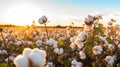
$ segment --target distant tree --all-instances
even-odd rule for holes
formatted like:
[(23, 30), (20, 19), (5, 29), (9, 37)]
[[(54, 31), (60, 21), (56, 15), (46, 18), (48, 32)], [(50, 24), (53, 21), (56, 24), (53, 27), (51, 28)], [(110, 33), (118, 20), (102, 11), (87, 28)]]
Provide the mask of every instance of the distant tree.
[(62, 26), (60, 25), (55, 26), (58, 28), (62, 28)]

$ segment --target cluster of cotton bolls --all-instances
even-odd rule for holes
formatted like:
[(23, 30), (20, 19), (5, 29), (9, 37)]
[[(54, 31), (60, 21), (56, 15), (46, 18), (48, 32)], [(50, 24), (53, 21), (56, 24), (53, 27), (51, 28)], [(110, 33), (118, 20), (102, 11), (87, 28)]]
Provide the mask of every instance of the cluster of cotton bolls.
[(86, 59), (86, 55), (84, 51), (80, 51), (79, 54), (81, 59)]
[(7, 56), (7, 53), (8, 55), (7, 50), (0, 50), (0, 54), (6, 54)]
[(108, 67), (113, 67), (113, 65), (116, 59), (116, 56), (112, 55), (114, 56), (106, 56), (105, 60), (108, 64)]
[(59, 54), (62, 54), (64, 52), (63, 49), (64, 48), (55, 48), (54, 50), (55, 54), (61, 55)]
[[(7, 62), (12, 61), (12, 63), (15, 58), (15, 57), (16, 56), (12, 55), (5, 59), (6, 63)], [(9, 61), (8, 60), (9, 58)]]
[(46, 42), (49, 46), (53, 46), (51, 47), (57, 48), (58, 47), (57, 43), (58, 45), (58, 42), (51, 38)]
[(18, 55), (14, 60), (14, 65), (15, 63), (16, 67), (30, 67), (28, 66), (37, 67), (41, 67), (45, 64), (46, 60), (46, 52), (44, 50), (40, 50), (37, 48), (33, 49), (27, 48), (26, 47), (23, 51), (22, 55)]
[(81, 49), (82, 48), (84, 47), (84, 44), (87, 38), (87, 33), (84, 31), (79, 34), (77, 35), (79, 36), (75, 36), (71, 38), (70, 39), (71, 43), (70, 47), (72, 48), (76, 47), (74, 46), (77, 45), (77, 47)]
[(99, 46), (94, 46), (92, 49), (93, 53), (96, 55), (97, 55), (101, 54), (103, 50), (102, 47), (102, 46), (97, 45)]

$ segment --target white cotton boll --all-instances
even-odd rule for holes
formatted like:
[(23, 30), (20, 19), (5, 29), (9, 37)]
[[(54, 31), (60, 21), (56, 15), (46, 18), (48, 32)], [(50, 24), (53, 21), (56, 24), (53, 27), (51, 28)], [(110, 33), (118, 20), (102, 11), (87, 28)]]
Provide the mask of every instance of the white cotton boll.
[(87, 33), (84, 31), (80, 33), (77, 38), (79, 38), (81, 42), (84, 42), (87, 38)]
[(51, 38), (47, 41), (47, 44), (50, 46), (57, 45), (58, 43), (58, 42)]
[(103, 41), (104, 41), (105, 44), (109, 44), (108, 43), (105, 37), (99, 36), (99, 38)]
[(28, 58), (28, 57), (32, 51), (33, 50), (29, 48), (25, 48), (23, 51), (22, 55), (23, 53), (23, 57), (24, 56)]
[(39, 54), (35, 53), (31, 53), (29, 56), (29, 58), (31, 61), (33, 65), (33, 67), (42, 67), (44, 65), (44, 61), (42, 56)]
[(80, 51), (79, 54), (81, 59), (86, 59), (86, 56), (84, 52), (82, 51)]
[(108, 44), (108, 49), (110, 50), (112, 50), (116, 47), (112, 44)]
[(105, 61), (112, 66), (113, 66), (114, 63), (116, 58), (115, 56), (106, 56)]
[(81, 42), (79, 38), (78, 38), (75, 40), (75, 44), (79, 45)]
[(21, 56), (23, 55), (19, 55), (14, 59), (14, 63), (16, 67), (29, 67), (29, 62), (27, 58), (28, 57)]
[[(9, 61), (13, 61), (15, 57), (11, 56), (9, 56)], [(4, 60), (6, 61), (7, 62), (8, 62), (8, 58)]]
[(55, 48), (54, 50), (55, 54), (59, 54), (59, 55), (63, 53), (64, 52), (63, 49), (63, 48), (58, 49), (60, 48)]
[(55, 54), (58, 54), (59, 52), (59, 48), (55, 48), (54, 50)]
[(77, 62), (76, 65), (76, 67), (82, 67), (82, 63), (81, 62)]
[(12, 61), (13, 61), (15, 57), (11, 56), (9, 56), (9, 60)]
[(53, 43), (53, 48), (57, 48), (58, 47), (57, 44), (58, 43), (54, 44)]
[(94, 17), (89, 15), (88, 14), (88, 19), (89, 21), (93, 21), (94, 19)]
[(71, 31), (69, 30), (65, 33), (67, 33), (67, 37), (70, 37), (71, 35)]
[(115, 27), (117, 29), (119, 29), (119, 24), (116, 24)]
[(40, 50), (41, 54), (41, 55), (43, 58), (44, 62), (46, 62), (46, 57), (47, 55), (45, 51), (44, 50)]
[(33, 32), (34, 35), (37, 35), (37, 32)]
[(50, 46), (52, 46), (54, 41), (51, 37), (47, 42)]
[(71, 49), (74, 49), (76, 47), (75, 43), (71, 43), (70, 45)]
[(75, 41), (75, 43), (77, 46), (78, 47), (81, 49), (84, 45), (83, 41), (82, 43), (80, 39), (81, 38), (77, 38)]
[(92, 50), (92, 52), (96, 55), (101, 54), (102, 50), (103, 52), (102, 46), (94, 46)]
[(118, 48), (120, 48), (120, 44), (118, 44)]
[(15, 44), (18, 46), (20, 46), (22, 43), (22, 41), (17, 41)]
[(76, 38), (78, 37), (76, 36), (70, 38), (70, 42), (74, 43)]
[(76, 63), (78, 62), (74, 59), (75, 60), (72, 60), (71, 64), (74, 65), (78, 64)]
[(59, 54), (62, 54), (64, 52), (63, 49), (64, 48), (60, 48), (59, 50)]
[(41, 52), (38, 48), (34, 48), (36, 49), (33, 49), (32, 53), (36, 53), (42, 56), (43, 60), (44, 58), (46, 55), (47, 54), (43, 52), (42, 54), (42, 50)]
[(48, 64), (44, 67), (50, 67)]
[(47, 67), (54, 67), (52, 62), (48, 62), (46, 66)]
[(37, 47), (40, 47), (42, 45), (42, 41), (40, 40), (38, 40), (35, 42)]
[(62, 38), (61, 36), (61, 40), (65, 41), (67, 39), (64, 35)]
[(82, 48), (84, 47), (84, 43), (82, 42), (79, 44), (77, 44), (77, 47), (81, 49)]
[(41, 55), (41, 56), (45, 62), (46, 60), (46, 52), (43, 50), (39, 50), (38, 48), (34, 48), (36, 49), (33, 49), (32, 53), (36, 53), (40, 55)]
[(29, 44), (27, 45), (32, 45), (32, 42), (30, 41), (26, 42)]
[(47, 20), (46, 16), (42, 16), (42, 17), (38, 19), (38, 22), (41, 24), (43, 24), (47, 22)]
[(2, 54), (7, 54), (7, 50), (2, 50)]
[(75, 65), (71, 65), (71, 67), (77, 67)]

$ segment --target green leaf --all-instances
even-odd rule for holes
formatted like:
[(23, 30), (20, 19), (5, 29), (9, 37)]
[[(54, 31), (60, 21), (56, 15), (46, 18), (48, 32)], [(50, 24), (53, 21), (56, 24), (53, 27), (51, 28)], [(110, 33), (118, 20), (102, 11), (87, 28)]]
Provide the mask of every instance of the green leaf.
[(63, 46), (64, 44), (64, 43), (60, 38), (58, 41), (59, 46)]
[(107, 40), (109, 44), (113, 44), (113, 40), (112, 40), (108, 37), (105, 39)]
[(98, 24), (98, 27), (96, 28), (95, 29), (96, 32), (99, 33), (103, 34), (104, 33), (103, 30), (103, 24)]
[(63, 63), (64, 67), (70, 67), (71, 61), (70, 63), (69, 59), (65, 59), (64, 61), (63, 59)]
[(98, 28), (100, 29), (103, 29), (103, 24), (98, 24)]
[(92, 62), (92, 67), (95, 67), (95, 62)]
[(12, 45), (9, 45), (9, 49), (10, 51), (14, 51), (15, 49), (16, 48)]
[(118, 62), (117, 67), (120, 67), (120, 63), (119, 64)]
[(31, 48), (34, 49), (36, 47), (34, 42), (33, 44), (32, 42)]
[(92, 45), (90, 44), (86, 44), (85, 49), (87, 54), (91, 55), (92, 53)]
[(89, 36), (87, 40), (87, 43), (92, 43), (92, 36)]
[(62, 55), (58, 55), (58, 59), (62, 59), (64, 56), (64, 54), (60, 54)]
[(0, 63), (0, 67), (7, 67), (8, 66), (7, 63)]

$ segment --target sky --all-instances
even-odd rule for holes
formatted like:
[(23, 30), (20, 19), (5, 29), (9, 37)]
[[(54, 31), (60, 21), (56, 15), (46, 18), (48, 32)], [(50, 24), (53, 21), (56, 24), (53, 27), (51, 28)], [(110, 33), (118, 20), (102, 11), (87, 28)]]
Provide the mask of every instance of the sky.
[(95, 15), (99, 14), (103, 15), (103, 19), (99, 22), (105, 23), (109, 22), (111, 18), (112, 18), (118, 21), (117, 22), (115, 22), (119, 24), (120, 20), (119, 18), (120, 18), (120, 0), (0, 0), (0, 24), (8, 24), (25, 25), (30, 25), (34, 19), (37, 25), (39, 25), (41, 24), (38, 24), (38, 20), (41, 16), (45, 15), (48, 19), (48, 21), (51, 21), (46, 25), (50, 26), (49, 25), (57, 26), (55, 25), (62, 25), (67, 26), (71, 24), (71, 22), (74, 22), (75, 26), (82, 26), (84, 22), (84, 18), (88, 16), (86, 15)]

